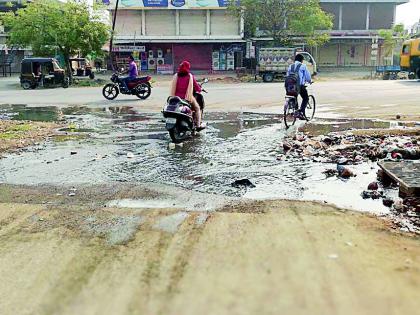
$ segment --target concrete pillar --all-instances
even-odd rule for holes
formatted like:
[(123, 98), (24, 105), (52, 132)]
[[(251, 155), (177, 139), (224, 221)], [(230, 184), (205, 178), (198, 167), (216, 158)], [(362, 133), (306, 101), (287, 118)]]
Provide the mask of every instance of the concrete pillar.
[(175, 20), (176, 26), (175, 24), (176, 32), (176, 36), (179, 36), (180, 34), (180, 13), (178, 9), (176, 10), (175, 11)]
[(343, 10), (343, 6), (341, 3), (339, 6), (339, 30), (342, 30), (342, 20)]
[(206, 36), (210, 36), (211, 34), (211, 14), (210, 10), (206, 10)]
[(145, 10), (142, 10), (141, 17), (142, 21), (141, 19), (141, 35), (143, 36), (147, 35), (146, 32), (146, 15)]
[(366, 30), (369, 30), (370, 26), (370, 4), (367, 4), (366, 17)]
[(240, 26), (239, 33), (242, 39), (243, 37), (244, 39), (244, 32), (245, 28), (244, 23), (244, 18), (241, 14), (240, 21)]

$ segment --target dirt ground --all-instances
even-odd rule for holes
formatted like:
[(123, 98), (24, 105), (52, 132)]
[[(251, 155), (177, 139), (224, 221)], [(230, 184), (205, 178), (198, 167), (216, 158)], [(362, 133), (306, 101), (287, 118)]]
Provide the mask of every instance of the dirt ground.
[[(112, 189), (95, 188), (70, 198), (64, 191), (47, 188), (21, 188), (0, 186), (0, 270), (0, 314), (263, 314), (415, 314), (419, 308), (418, 289), (420, 282), (420, 238), (390, 231), (385, 220), (363, 214), (343, 211), (327, 205), (305, 202), (269, 201), (227, 205), (216, 212), (186, 211), (179, 209), (124, 209), (105, 207), (106, 200), (122, 194), (107, 195)], [(144, 196), (155, 198), (160, 195), (144, 190)], [(130, 194), (140, 194), (133, 187)]]
[(43, 141), (48, 137), (56, 133), (55, 130), (60, 126), (56, 123), (24, 121), (0, 120), (0, 158), (1, 154), (7, 151), (12, 151)]

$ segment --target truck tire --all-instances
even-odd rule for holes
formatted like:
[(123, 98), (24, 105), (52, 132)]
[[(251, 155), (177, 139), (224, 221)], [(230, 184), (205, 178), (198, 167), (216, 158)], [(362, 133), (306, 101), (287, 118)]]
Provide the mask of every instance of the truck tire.
[(420, 68), (417, 68), (416, 73), (418, 79), (420, 79)]
[(267, 73), (263, 75), (263, 81), (267, 83), (272, 82), (273, 82), (274, 78), (274, 75), (270, 73)]

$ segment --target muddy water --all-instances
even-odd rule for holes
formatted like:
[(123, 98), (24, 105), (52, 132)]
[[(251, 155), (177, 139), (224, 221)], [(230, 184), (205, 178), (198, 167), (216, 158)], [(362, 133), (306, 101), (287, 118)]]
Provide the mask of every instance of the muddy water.
[[(71, 127), (66, 133), (71, 134), (86, 133), (90, 136), (86, 139), (77, 138), (67, 141), (57, 141), (52, 139), (41, 145), (30, 148), (18, 154), (12, 154), (1, 160), (0, 167), (0, 182), (19, 184), (70, 184), (103, 183), (111, 181), (130, 182), (148, 182), (170, 185), (207, 193), (256, 199), (275, 198), (306, 200), (317, 200), (352, 209), (376, 212), (386, 212), (380, 200), (363, 200), (360, 196), (361, 191), (374, 179), (377, 168), (375, 164), (363, 164), (351, 167), (358, 176), (346, 181), (333, 177), (328, 179), (321, 173), (328, 168), (336, 166), (308, 161), (278, 161), (276, 158), (281, 149), (279, 145), (286, 134), (280, 116), (248, 113), (208, 113), (206, 117), (209, 127), (197, 137), (171, 149), (168, 145), (170, 140), (159, 114), (146, 114), (140, 113), (129, 107), (118, 107), (90, 109), (81, 107), (60, 109), (52, 108), (36, 109), (36, 114), (27, 108), (9, 108), (3, 108), (3, 114), (12, 117), (21, 117), (20, 109), (32, 118), (65, 118)], [(252, 188), (233, 188), (231, 182), (247, 177), (256, 187)], [(321, 129), (339, 125), (344, 129), (353, 127), (338, 123), (325, 122), (315, 127), (307, 127)], [(385, 127), (383, 123), (369, 127)], [(388, 191), (390, 195), (396, 191)]]

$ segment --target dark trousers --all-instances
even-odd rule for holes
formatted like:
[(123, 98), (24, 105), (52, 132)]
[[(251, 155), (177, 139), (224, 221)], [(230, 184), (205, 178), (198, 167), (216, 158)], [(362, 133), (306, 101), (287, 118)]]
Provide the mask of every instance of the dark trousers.
[(306, 86), (301, 86), (300, 91), (300, 96), (302, 97), (302, 101), (300, 111), (303, 113), (305, 113), (305, 110), (307, 105), (309, 101), (309, 97), (308, 92)]
[(122, 79), (123, 85), (128, 91), (128, 83), (134, 80), (136, 78), (128, 77), (130, 76), (126, 77)]

